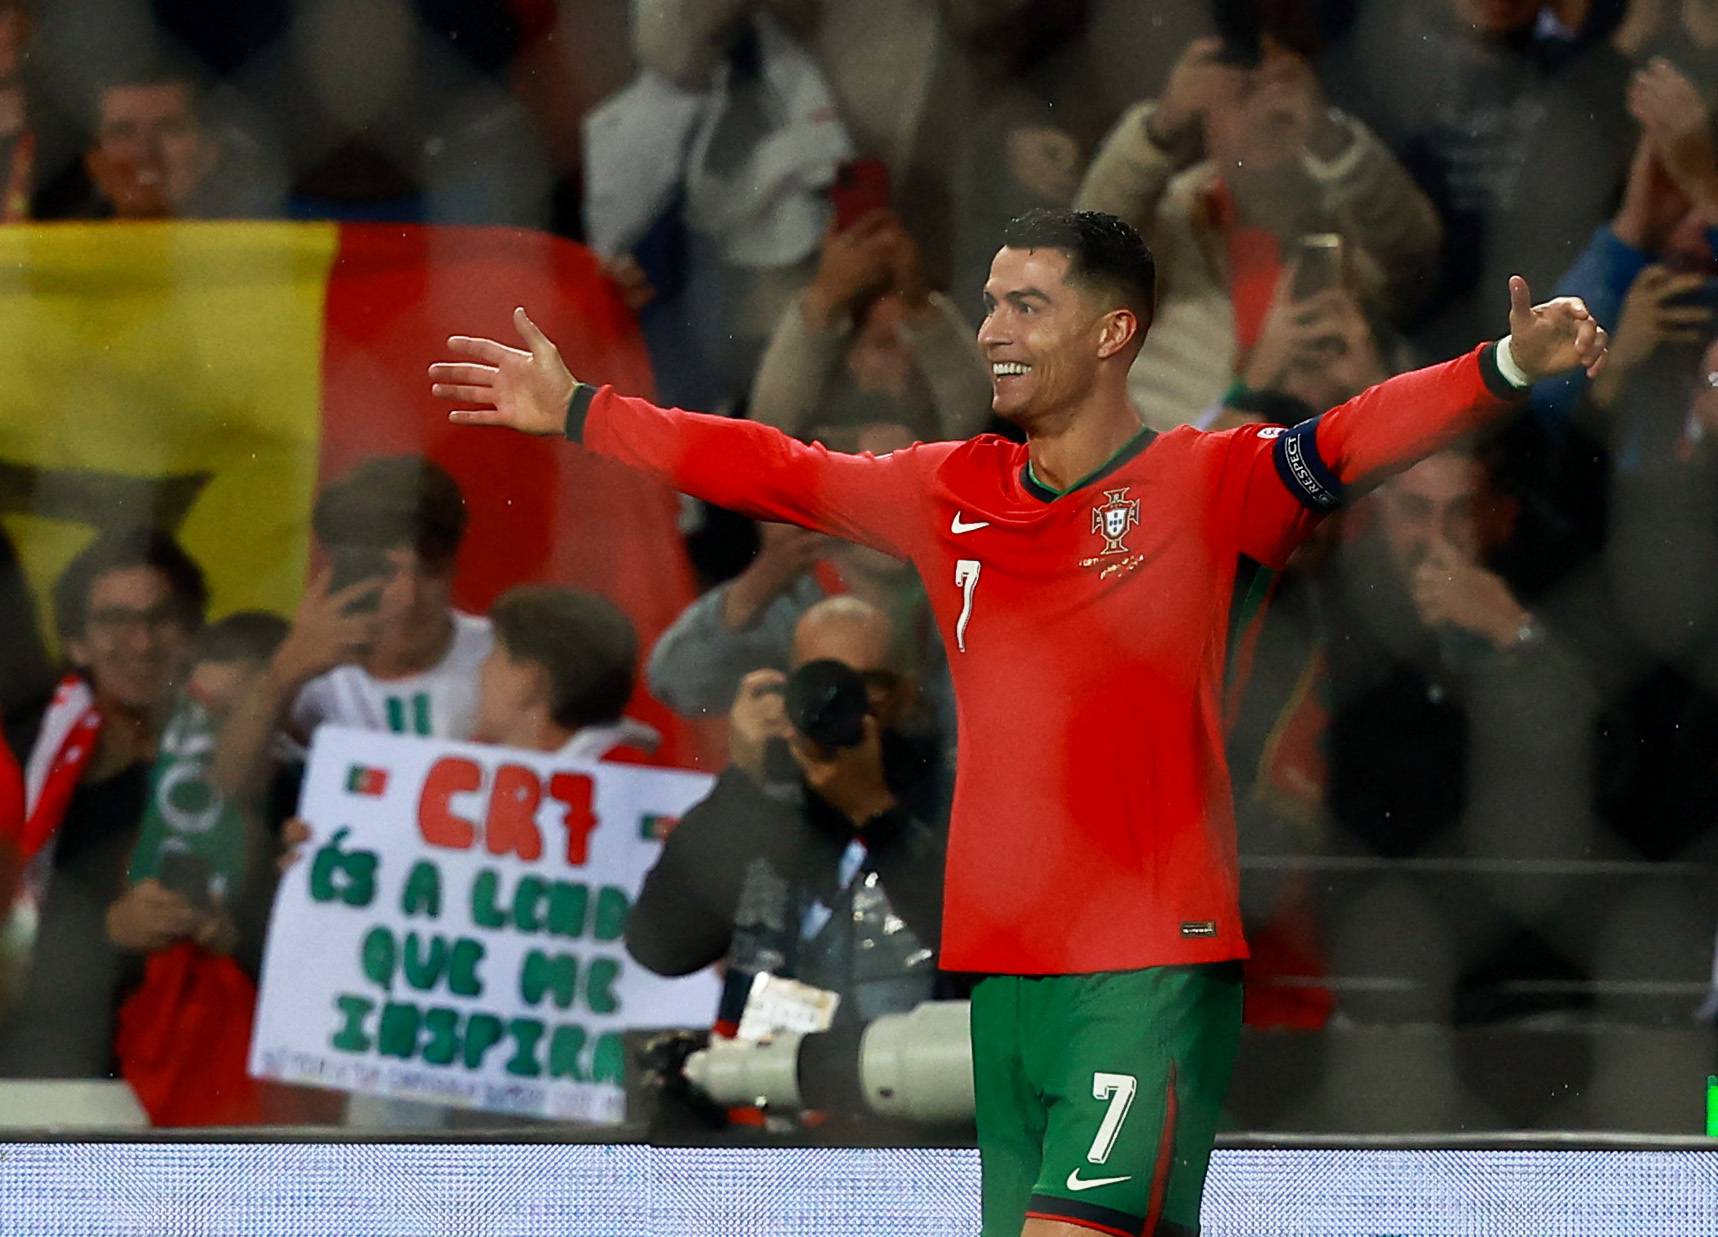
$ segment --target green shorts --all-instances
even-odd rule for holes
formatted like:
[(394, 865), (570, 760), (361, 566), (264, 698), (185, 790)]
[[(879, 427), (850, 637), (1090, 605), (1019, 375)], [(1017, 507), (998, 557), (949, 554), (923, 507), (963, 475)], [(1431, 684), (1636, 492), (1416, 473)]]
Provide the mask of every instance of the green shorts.
[(1122, 1237), (1198, 1234), (1202, 1187), (1238, 1048), (1242, 1001), (1241, 964), (1230, 962), (1081, 975), (1037, 977), (991, 976), (979, 982), (973, 993), (971, 1027), (978, 1139), (981, 1154), (983, 1237), (1018, 1237), (1026, 1217), (1054, 1219)]

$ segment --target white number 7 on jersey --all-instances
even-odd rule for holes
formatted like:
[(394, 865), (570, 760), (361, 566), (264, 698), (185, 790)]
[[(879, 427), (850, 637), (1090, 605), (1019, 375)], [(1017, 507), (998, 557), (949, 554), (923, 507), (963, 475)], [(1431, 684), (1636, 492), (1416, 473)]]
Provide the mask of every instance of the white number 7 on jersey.
[(964, 596), (962, 609), (958, 618), (955, 630), (958, 651), (965, 653), (964, 637), (972, 612), (975, 589), (980, 575), (981, 565), (978, 560), (962, 559), (956, 562), (954, 579), (957, 586), (963, 589)]
[(1093, 1098), (1109, 1101), (1107, 1110), (1088, 1154), (1088, 1161), (1094, 1164), (1103, 1164), (1110, 1155), (1137, 1089), (1137, 1080), (1134, 1076), (1114, 1073), (1096, 1072), (1093, 1077)]

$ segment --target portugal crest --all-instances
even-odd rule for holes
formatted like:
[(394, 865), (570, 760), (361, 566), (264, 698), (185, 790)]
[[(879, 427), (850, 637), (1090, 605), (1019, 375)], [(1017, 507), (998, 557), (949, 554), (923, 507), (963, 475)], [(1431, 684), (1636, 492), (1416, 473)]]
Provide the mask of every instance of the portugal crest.
[(1092, 530), (1106, 540), (1101, 555), (1115, 555), (1128, 553), (1128, 549), (1123, 540), (1130, 530), (1139, 524), (1140, 500), (1127, 498), (1127, 486), (1105, 492), (1106, 502), (1093, 507)]

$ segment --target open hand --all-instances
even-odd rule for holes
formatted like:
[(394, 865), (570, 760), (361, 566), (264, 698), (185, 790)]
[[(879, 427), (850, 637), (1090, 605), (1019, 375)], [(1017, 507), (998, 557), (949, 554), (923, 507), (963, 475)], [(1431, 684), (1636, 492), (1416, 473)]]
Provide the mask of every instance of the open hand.
[(332, 568), (324, 568), (311, 582), (300, 603), (288, 634), (273, 656), (270, 670), (278, 681), (293, 689), (342, 664), (360, 661), (378, 634), (375, 613), (353, 612), (352, 606), (384, 587), (381, 579), (360, 580), (336, 592), (329, 592), (333, 576)]
[(1561, 297), (1533, 307), (1528, 282), (1519, 275), (1509, 277), (1511, 306), (1509, 318), (1512, 356), (1531, 382), (1580, 366), (1590, 378), (1597, 376), (1604, 362), (1609, 337), (1579, 298)]
[(1706, 209), (1718, 205), (1718, 168), (1704, 99), (1697, 85), (1663, 57), (1656, 57), (1630, 80), (1627, 101), (1629, 112), (1639, 123), (1659, 162), (1683, 194)]
[(514, 323), (529, 350), (518, 349), (487, 338), (452, 336), (446, 341), (451, 352), (471, 360), (460, 362), (439, 362), (429, 366), (433, 395), (441, 398), (480, 406), (450, 412), (448, 420), (461, 425), (501, 426), (537, 436), (563, 433), (568, 404), (576, 383), (556, 347), (529, 318), (523, 308), (514, 309)]

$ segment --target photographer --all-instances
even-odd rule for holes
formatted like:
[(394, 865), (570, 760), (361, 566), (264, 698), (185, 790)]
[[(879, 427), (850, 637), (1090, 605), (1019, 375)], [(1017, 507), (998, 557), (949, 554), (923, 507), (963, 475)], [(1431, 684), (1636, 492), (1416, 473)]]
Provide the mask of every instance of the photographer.
[(687, 812), (648, 877), (626, 926), (627, 949), (646, 968), (663, 975), (686, 975), (724, 958), (729, 963), (718, 1026), (737, 1025), (755, 974), (770, 972), (840, 994), (838, 1024), (909, 1009), (932, 994), (940, 926), (946, 798), (937, 745), (911, 738), (902, 725), (915, 685), (893, 664), (891, 626), (882, 611), (849, 595), (821, 601), (807, 610), (794, 631), (792, 677), (767, 668), (746, 676), (731, 714), (731, 763), (708, 797)]

